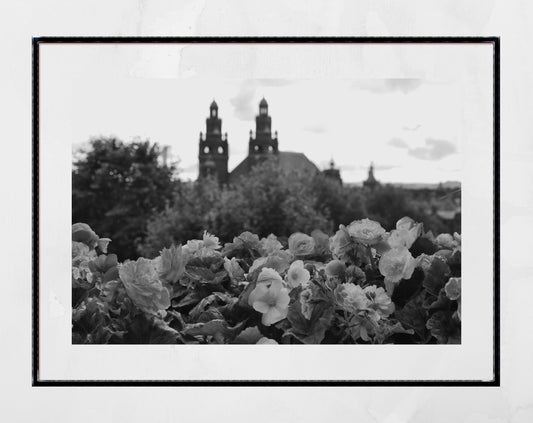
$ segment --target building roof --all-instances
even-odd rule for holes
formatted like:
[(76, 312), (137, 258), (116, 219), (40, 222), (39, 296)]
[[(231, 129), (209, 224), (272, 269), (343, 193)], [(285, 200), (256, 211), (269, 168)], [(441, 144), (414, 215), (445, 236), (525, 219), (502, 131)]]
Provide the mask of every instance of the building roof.
[[(286, 171), (294, 171), (303, 172), (318, 173), (319, 171), (315, 164), (308, 159), (303, 153), (293, 152), (278, 152), (278, 154), (273, 156), (278, 162), (282, 169)], [(248, 155), (231, 173), (229, 177), (233, 180), (248, 173), (251, 169), (254, 163), (254, 159)]]
[(310, 161), (303, 153), (293, 152), (278, 152), (278, 158), (279, 162), (283, 169), (290, 170), (316, 172), (318, 173), (319, 171), (315, 164)]
[(210, 106), (210, 109), (218, 109), (218, 106), (215, 100), (213, 100)]
[(268, 104), (264, 97), (263, 97), (259, 104), (259, 107), (268, 107)]

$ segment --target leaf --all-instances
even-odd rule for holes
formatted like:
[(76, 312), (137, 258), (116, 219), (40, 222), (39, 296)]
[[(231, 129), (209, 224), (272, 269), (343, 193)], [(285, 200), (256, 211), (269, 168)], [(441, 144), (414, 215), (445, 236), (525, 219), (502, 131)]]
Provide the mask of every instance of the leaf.
[(214, 285), (221, 284), (228, 275), (227, 271), (223, 269), (223, 270), (216, 272), (209, 268), (203, 267), (193, 266), (187, 267), (188, 274), (202, 284), (209, 284)]
[(432, 295), (428, 294), (424, 302), (424, 308), (431, 310), (449, 310), (452, 304), (449, 298), (447, 297), (444, 289), (441, 289), (437, 297)]
[(444, 260), (437, 256), (435, 256), (432, 261), (430, 266), (426, 272), (423, 284), (427, 291), (435, 296), (438, 296), (439, 292), (445, 285), (449, 278), (451, 273), (449, 267)]
[(169, 309), (165, 318), (165, 320), (169, 326), (178, 331), (180, 331), (184, 329), (186, 325), (186, 323), (183, 318), (181, 314), (181, 313)]
[(454, 311), (438, 311), (433, 314), (427, 322), (426, 326), (430, 331), (432, 336), (434, 336), (440, 344), (459, 344), (461, 341), (461, 324), (454, 316)]
[(263, 336), (257, 327), (258, 326), (250, 327), (245, 329), (241, 332), (237, 336), (231, 344), (256, 344)]
[(232, 243), (226, 243), (222, 252), (222, 254), (229, 257), (239, 254), (244, 257), (250, 256), (253, 257), (253, 252), (258, 252), (260, 248), (260, 241), (258, 236), (250, 232), (242, 232), (239, 236), (234, 238)]
[(395, 311), (394, 316), (404, 327), (413, 329), (419, 338), (425, 343), (428, 339), (428, 335), (426, 326), (426, 322), (428, 317), (428, 313), (423, 306), (424, 294), (421, 293), (406, 303), (404, 307)]
[(238, 301), (239, 306), (246, 309), (250, 309), (251, 307), (248, 302), (249, 297), (250, 293), (254, 290), (257, 284), (257, 282), (250, 282), (252, 283), (248, 283), (240, 295)]
[(208, 269), (212, 272), (215, 273), (222, 269), (224, 264), (224, 259), (222, 256), (214, 255), (202, 257), (196, 257), (189, 260), (187, 264), (187, 271), (191, 268), (199, 268)]
[(412, 253), (413, 257), (417, 257), (422, 254), (433, 255), (437, 250), (435, 245), (430, 238), (429, 239), (427, 234), (418, 238), (413, 244), (410, 249), (411, 253)]
[(155, 319), (150, 333), (149, 344), (176, 344), (181, 337), (180, 333), (176, 330), (171, 327), (165, 322), (159, 319)]
[(191, 305), (196, 304), (201, 300), (200, 297), (197, 292), (193, 291), (190, 291), (182, 298), (178, 301), (176, 300), (172, 300), (172, 306), (175, 308), (183, 308)]
[(145, 313), (140, 313), (132, 319), (131, 323), (128, 328), (128, 333), (124, 337), (124, 343), (135, 344), (176, 344), (181, 336), (176, 330), (170, 327), (167, 323), (160, 319), (155, 317), (147, 317)]
[(204, 267), (192, 266), (188, 266), (187, 269), (188, 272), (192, 277), (201, 282), (207, 282), (212, 281), (215, 277), (215, 273), (213, 272), (209, 269)]
[(227, 334), (229, 331), (227, 322), (225, 320), (217, 319), (205, 323), (201, 323), (189, 324), (183, 331), (184, 334), (195, 336), (201, 335), (204, 336), (213, 336), (218, 333)]
[(461, 277), (461, 250), (460, 252), (459, 250), (454, 252), (447, 262), (451, 270), (451, 276), (454, 277)]
[(119, 278), (119, 276), (118, 267), (114, 267), (106, 271), (103, 277), (103, 282), (108, 282), (114, 280), (118, 280)]
[(424, 273), (419, 269), (415, 269), (411, 278), (407, 280), (403, 279), (395, 288), (392, 296), (392, 300), (397, 307), (403, 307), (409, 300), (412, 296), (419, 292), (423, 282), (424, 278)]
[[(228, 305), (232, 305), (237, 302), (237, 299), (229, 295), (221, 293), (214, 293), (202, 299), (189, 313), (189, 318), (193, 321), (197, 321), (202, 314), (206, 310), (211, 306), (213, 306), (213, 308)], [(212, 313), (214, 318), (217, 315)], [(220, 312), (217, 313), (220, 314)]]
[(232, 338), (240, 329), (245, 322), (240, 323), (234, 327), (230, 327), (226, 321), (221, 319), (216, 319), (205, 323), (197, 323), (188, 325), (182, 332), (183, 334), (193, 336), (203, 336), (205, 337), (210, 336), (214, 337), (217, 343), (223, 343)]
[(218, 309), (214, 307), (211, 307), (206, 310), (200, 313), (196, 319), (195, 320), (199, 323), (204, 323), (208, 322), (212, 320), (224, 320), (224, 316), (222, 314)]
[(322, 301), (315, 304), (309, 320), (305, 318), (301, 311), (301, 305), (300, 301), (295, 301), (289, 308), (288, 316), (287, 317), (292, 326), (286, 333), (286, 335), (292, 335), (305, 344), (319, 344), (324, 338), (326, 330), (330, 328), (332, 323), (334, 312), (332, 304)]
[(396, 334), (407, 334), (412, 335), (415, 333), (413, 329), (405, 329), (400, 322), (394, 322), (390, 320), (386, 320), (379, 328), (376, 332), (375, 338), (374, 338), (377, 343), (382, 344), (388, 339), (392, 336)]

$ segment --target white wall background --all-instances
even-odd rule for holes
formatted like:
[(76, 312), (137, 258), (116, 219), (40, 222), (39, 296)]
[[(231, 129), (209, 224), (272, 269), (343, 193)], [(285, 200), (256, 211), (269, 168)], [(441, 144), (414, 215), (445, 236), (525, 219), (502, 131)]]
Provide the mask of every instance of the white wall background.
[[(532, 361), (533, 333), (531, 329), (533, 288), (529, 241), (532, 236), (533, 172), (530, 163), (533, 158), (532, 128), (533, 92), (531, 45), (532, 40), (533, 4), (526, 1), (467, 1), (424, 2), (351, 1), (233, 2), (198, 2), (93, 1), (81, 4), (65, 1), (3, 2), (0, 6), (0, 24), (2, 51), (0, 111), (4, 140), (0, 163), (3, 200), (0, 217), (2, 224), (2, 306), (0, 310), (0, 387), (0, 409), (6, 421), (162, 421), (288, 421), (323, 421), (333, 418), (340, 421), (415, 422), (529, 422), (533, 420)], [(502, 388), (125, 388), (31, 388), (31, 225), (31, 37), (39, 35), (384, 35), (470, 35), (501, 36), (501, 106), (501, 143), (502, 201), (501, 206)]]

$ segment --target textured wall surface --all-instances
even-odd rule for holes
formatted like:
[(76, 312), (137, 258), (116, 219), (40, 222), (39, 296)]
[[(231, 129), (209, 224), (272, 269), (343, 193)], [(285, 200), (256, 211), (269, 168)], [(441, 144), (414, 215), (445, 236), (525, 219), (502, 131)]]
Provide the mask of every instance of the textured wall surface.
[[(3, 345), (0, 351), (0, 408), (6, 421), (76, 422), (149, 421), (293, 421), (444, 422), (533, 422), (533, 333), (532, 329), (533, 263), (530, 257), (533, 222), (531, 211), (533, 196), (529, 181), (533, 180), (533, 153), (532, 132), (533, 89), (531, 44), (533, 40), (533, 3), (526, 1), (495, 1), (477, 0), (429, 2), (353, 1), (245, 1), (114, 1), (71, 2), (65, 0), (0, 3), (0, 24), (2, 51), (0, 112), (5, 136), (0, 162), (3, 205), (1, 209), (3, 286), (0, 311), (0, 333)], [(115, 35), (126, 36), (185, 35), (256, 35), (489, 36), (501, 36), (501, 333), (501, 388), (117, 388), (31, 388), (31, 245), (31, 178), (31, 37), (40, 35)]]

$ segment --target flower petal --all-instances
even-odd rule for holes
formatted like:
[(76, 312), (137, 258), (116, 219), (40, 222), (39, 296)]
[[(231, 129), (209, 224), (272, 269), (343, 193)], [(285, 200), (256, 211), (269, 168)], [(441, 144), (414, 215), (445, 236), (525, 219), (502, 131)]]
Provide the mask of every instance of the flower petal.
[(254, 302), (265, 297), (268, 293), (268, 289), (267, 285), (263, 284), (257, 284), (250, 294), (248, 300), (248, 304), (252, 306)]
[(273, 307), (269, 309), (267, 313), (263, 314), (262, 318), (262, 322), (265, 326), (269, 326), (279, 321), (284, 319), (286, 316), (286, 312), (284, 315), (277, 307)]
[(258, 300), (258, 301), (253, 302), (253, 308), (257, 311), (264, 314), (265, 313), (266, 313), (270, 310), (271, 306), (267, 303), (263, 301)]
[(285, 288), (283, 288), (277, 298), (276, 305), (276, 307), (286, 308), (290, 302), (290, 298), (288, 294), (288, 290)]

